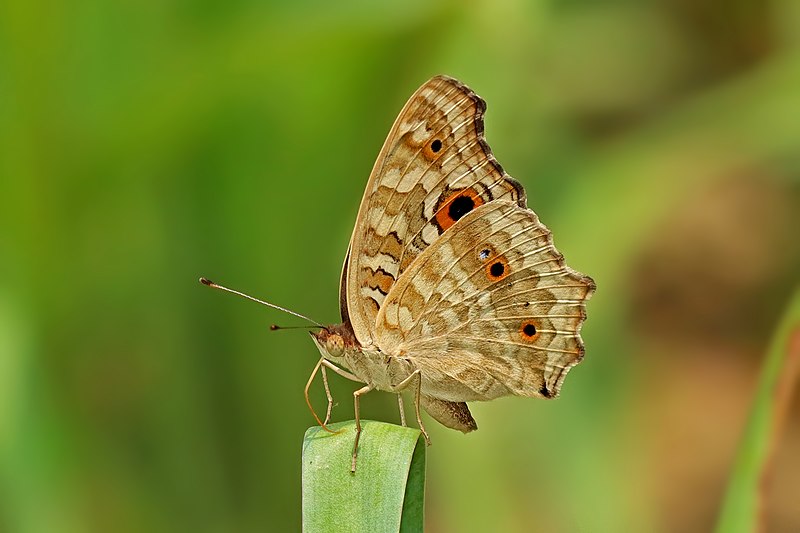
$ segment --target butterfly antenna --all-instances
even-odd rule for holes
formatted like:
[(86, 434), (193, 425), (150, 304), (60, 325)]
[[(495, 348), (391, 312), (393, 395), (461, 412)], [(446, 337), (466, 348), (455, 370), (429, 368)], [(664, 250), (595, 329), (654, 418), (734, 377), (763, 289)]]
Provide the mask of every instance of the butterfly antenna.
[(270, 325), (270, 330), (275, 331), (279, 330), (294, 329), (306, 329), (320, 327), (324, 327), (319, 325), (309, 325), (287, 326), (282, 326), (275, 324)]
[[(301, 314), (277, 305), (253, 297), (241, 292), (219, 285), (204, 277), (202, 277), (198, 280), (203, 284), (210, 287), (232, 293), (255, 302), (284, 312), (305, 320), (310, 322), (317, 327), (327, 330), (327, 327), (310, 318)], [(273, 326), (271, 329), (285, 329), (278, 326)]]

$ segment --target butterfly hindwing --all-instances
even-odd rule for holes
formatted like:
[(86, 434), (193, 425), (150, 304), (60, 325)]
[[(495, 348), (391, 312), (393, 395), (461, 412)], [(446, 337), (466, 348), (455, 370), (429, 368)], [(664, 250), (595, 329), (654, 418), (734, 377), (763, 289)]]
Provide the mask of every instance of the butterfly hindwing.
[(512, 202), (500, 200), (481, 205), (467, 214), (417, 257), (389, 292), (377, 318), (375, 338), (381, 351), (407, 357), (423, 372), (423, 392), (447, 401), (486, 400), (510, 394), (526, 396), (555, 397), (568, 370), (583, 358), (583, 346), (579, 333), (585, 314), (585, 302), (594, 290), (593, 281), (567, 267), (552, 242), (551, 234), (533, 212)]
[(484, 101), (468, 88), (452, 78), (437, 76), (426, 83), (412, 95), (392, 127), (371, 174), (359, 211), (343, 273), (340, 298), (343, 319), (351, 324), (357, 339), (364, 345), (375, 344), (375, 319), (386, 297), (401, 275), (426, 248), (434, 243), (460, 219), (480, 206), (496, 200), (506, 200), (524, 208), (526, 201), (523, 188), (505, 173), (492, 155), (483, 135)]

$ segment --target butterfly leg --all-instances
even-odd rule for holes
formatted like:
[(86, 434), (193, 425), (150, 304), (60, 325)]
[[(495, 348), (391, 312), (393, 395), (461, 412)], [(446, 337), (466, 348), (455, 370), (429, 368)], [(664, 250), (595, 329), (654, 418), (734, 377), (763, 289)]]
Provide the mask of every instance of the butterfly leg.
[(402, 427), (407, 427), (405, 412), (403, 399), (401, 393), (397, 393), (398, 404), (399, 408), (401, 423)]
[(360, 435), (362, 430), (360, 420), (359, 403), (359, 399), (361, 395), (365, 394), (373, 389), (373, 385), (367, 385), (357, 390), (353, 393), (354, 399), (354, 404), (356, 428), (356, 433), (353, 450), (351, 468), (351, 472), (355, 473), (358, 448), (358, 444), (360, 439)]
[[(359, 397), (373, 389), (373, 385), (367, 385), (357, 390), (353, 393), (354, 399), (355, 418), (356, 426), (356, 433), (353, 451), (351, 467), (351, 472), (355, 472), (356, 466), (357, 454), (361, 431), (359, 404)], [(357, 376), (340, 368), (324, 358), (317, 364), (327, 368), (346, 378), (358, 382), (362, 382)]]
[(414, 381), (416, 381), (415, 402), (414, 404), (417, 421), (420, 429), (425, 439), (427, 445), (431, 445), (431, 441), (422, 421), (420, 413), (421, 378), (421, 372), (418, 368), (409, 376), (398, 384), (395, 388), (395, 392), (399, 393), (410, 385)]
[[(333, 370), (338, 374), (348, 379), (358, 382), (361, 382), (356, 376), (340, 368), (321, 357), (311, 374), (304, 390), (306, 402), (315, 419), (324, 430), (330, 433), (337, 433), (327, 427), (332, 406), (332, 396), (327, 381), (327, 376), (325, 368)], [(323, 380), (328, 401), (328, 405), (326, 417), (324, 422), (319, 418), (314, 409), (309, 398), (309, 389), (319, 369), (322, 368)]]
[[(336, 433), (331, 430), (327, 427), (328, 418), (324, 422), (319, 418), (314, 409), (309, 397), (309, 390), (317, 373), (325, 360), (324, 358), (320, 358), (320, 359), (314, 368), (308, 380), (304, 390), (304, 394), (306, 402), (313, 416), (321, 427), (326, 431), (332, 433)], [(329, 394), (329, 410), (330, 412), (330, 404), (331, 398)], [(323, 369), (323, 377), (325, 375)]]
[(333, 405), (333, 400), (328, 383), (326, 367), (321, 365), (320, 371), (321, 369), (322, 378), (325, 391), (327, 399), (327, 408), (324, 423), (326, 426), (329, 422)]
[(363, 383), (363, 381), (355, 375), (340, 368), (329, 361), (323, 358), (320, 364), (332, 370), (341, 376), (352, 381)]

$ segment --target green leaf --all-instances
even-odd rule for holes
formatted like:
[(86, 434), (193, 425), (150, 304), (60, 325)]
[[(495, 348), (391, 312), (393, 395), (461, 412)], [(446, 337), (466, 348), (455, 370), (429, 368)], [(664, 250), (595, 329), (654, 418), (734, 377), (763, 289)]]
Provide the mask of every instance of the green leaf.
[(800, 289), (795, 294), (774, 336), (763, 367), (752, 409), (737, 455), (732, 475), (727, 488), (716, 531), (720, 533), (733, 533), (763, 530), (763, 525), (759, 526), (759, 515), (763, 502), (764, 481), (771, 453), (779, 436), (781, 424), (800, 368)]
[(308, 429), (304, 437), (302, 459), (302, 509), (303, 531), (307, 533), (344, 531), (351, 532), (378, 532), (423, 531), (425, 464), (425, 447), (420, 430), (373, 421), (362, 421), (362, 432), (359, 445), (356, 473), (350, 471), (352, 449), (355, 437), (355, 421), (331, 424), (329, 428), (338, 433), (332, 434), (317, 426)]

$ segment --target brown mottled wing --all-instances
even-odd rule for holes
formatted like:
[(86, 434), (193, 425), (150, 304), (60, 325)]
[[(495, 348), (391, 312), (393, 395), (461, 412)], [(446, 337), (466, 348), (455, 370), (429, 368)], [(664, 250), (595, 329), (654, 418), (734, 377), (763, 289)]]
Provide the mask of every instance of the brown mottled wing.
[(374, 166), (362, 200), (343, 273), (340, 300), (343, 320), (350, 323), (361, 345), (373, 345), (375, 340), (375, 319), (387, 295), (396, 281), (418, 255), (434, 242), (460, 218), (479, 206), (502, 198), (524, 207), (525, 197), (522, 187), (505, 173), (492, 156), (483, 136), (483, 118), (485, 103), (471, 90), (454, 79), (438, 76), (427, 82), (414, 93), (396, 119)]
[(438, 240), (421, 253), (388, 294), (377, 318), (376, 343), (383, 352), (411, 359), (422, 372), (424, 394), (447, 401), (487, 400), (506, 395), (556, 397), (567, 371), (581, 360), (584, 350), (579, 331), (585, 316), (585, 302), (596, 288), (592, 279), (569, 269), (553, 244), (550, 232), (533, 212), (506, 201), (495, 201), (479, 207), (466, 215)]

